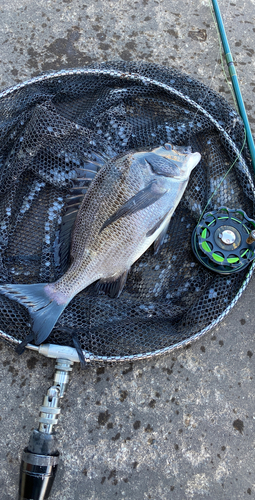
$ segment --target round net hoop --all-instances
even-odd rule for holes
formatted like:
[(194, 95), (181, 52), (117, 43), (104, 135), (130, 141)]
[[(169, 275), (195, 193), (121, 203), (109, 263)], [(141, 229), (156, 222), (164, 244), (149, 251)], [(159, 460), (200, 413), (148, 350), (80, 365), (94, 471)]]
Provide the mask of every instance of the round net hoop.
[[(76, 296), (61, 316), (49, 339), (53, 344), (73, 346), (72, 335), (63, 331), (62, 326), (75, 331), (87, 359), (98, 361), (117, 361), (139, 359), (165, 353), (198, 338), (221, 321), (235, 304), (250, 280), (255, 265), (235, 275), (219, 276), (201, 266), (196, 260), (191, 249), (191, 234), (204, 209), (213, 210), (220, 206), (242, 209), (253, 219), (254, 215), (255, 192), (249, 155), (246, 146), (240, 155), (245, 139), (244, 126), (238, 115), (223, 98), (201, 83), (174, 69), (145, 64), (109, 63), (86, 68), (60, 71), (36, 77), (0, 93), (0, 211), (1, 215), (0, 276), (1, 283), (24, 283), (53, 282), (66, 272), (68, 262), (60, 262), (57, 250), (57, 240), (66, 208), (67, 200), (77, 168), (88, 168), (88, 182), (84, 181), (84, 193), (93, 175), (89, 174), (96, 155), (102, 158), (112, 158), (127, 151), (149, 149), (169, 142), (178, 146), (188, 146), (202, 154), (202, 160), (192, 174), (186, 191), (171, 221), (167, 236), (159, 255), (154, 255), (152, 247), (132, 266), (125, 289), (117, 300), (97, 294), (93, 285)], [(22, 341), (30, 331), (31, 322), (27, 309), (1, 295), (0, 322), (3, 339)]]

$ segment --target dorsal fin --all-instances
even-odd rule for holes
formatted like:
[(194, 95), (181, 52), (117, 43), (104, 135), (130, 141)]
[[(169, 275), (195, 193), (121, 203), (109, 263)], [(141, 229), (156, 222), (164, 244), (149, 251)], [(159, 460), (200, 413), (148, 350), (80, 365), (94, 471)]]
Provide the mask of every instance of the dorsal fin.
[(66, 197), (65, 204), (65, 212), (62, 219), (59, 231), (57, 232), (54, 245), (55, 249), (54, 253), (55, 263), (58, 268), (61, 264), (61, 269), (65, 270), (69, 263), (70, 253), (70, 249), (73, 227), (80, 207), (84, 197), (91, 183), (102, 166), (104, 166), (108, 159), (105, 155), (103, 156), (96, 153), (92, 153), (89, 158), (87, 158), (83, 165), (76, 169), (77, 176), (72, 180), (72, 184)]

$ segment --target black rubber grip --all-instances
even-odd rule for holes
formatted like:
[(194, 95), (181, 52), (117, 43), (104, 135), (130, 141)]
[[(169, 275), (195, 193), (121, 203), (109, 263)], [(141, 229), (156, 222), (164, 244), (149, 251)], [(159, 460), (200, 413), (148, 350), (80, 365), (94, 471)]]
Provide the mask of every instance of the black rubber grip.
[(58, 455), (54, 456), (40, 455), (30, 452), (26, 449), (23, 453), (20, 472), (19, 496), (19, 500), (45, 500), (49, 498), (50, 492), (53, 484), (57, 469), (59, 459)]

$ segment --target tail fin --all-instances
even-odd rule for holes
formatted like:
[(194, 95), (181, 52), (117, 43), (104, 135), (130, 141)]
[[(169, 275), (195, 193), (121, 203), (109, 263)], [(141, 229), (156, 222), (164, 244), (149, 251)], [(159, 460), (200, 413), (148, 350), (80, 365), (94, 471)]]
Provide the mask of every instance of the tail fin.
[(8, 284), (0, 286), (0, 293), (1, 293), (18, 302), (23, 305), (28, 309), (33, 322), (32, 331), (33, 329), (35, 343), (38, 345), (42, 343), (50, 334), (54, 326), (65, 307), (67, 306), (68, 302), (64, 304), (59, 305), (46, 294), (45, 289), (46, 284), (37, 284), (25, 285)]

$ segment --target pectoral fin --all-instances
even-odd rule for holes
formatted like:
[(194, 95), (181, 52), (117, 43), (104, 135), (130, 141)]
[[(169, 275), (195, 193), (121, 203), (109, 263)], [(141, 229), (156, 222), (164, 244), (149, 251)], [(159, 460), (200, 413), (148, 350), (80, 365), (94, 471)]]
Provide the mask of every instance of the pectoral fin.
[(100, 230), (101, 232), (108, 226), (119, 219), (130, 215), (151, 205), (161, 198), (168, 190), (163, 190), (158, 186), (157, 181), (154, 180), (145, 188), (140, 191), (134, 196), (131, 198), (122, 206), (110, 217), (105, 221)]

